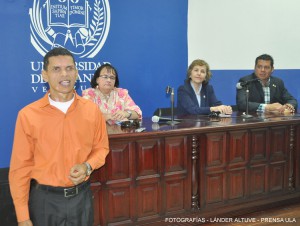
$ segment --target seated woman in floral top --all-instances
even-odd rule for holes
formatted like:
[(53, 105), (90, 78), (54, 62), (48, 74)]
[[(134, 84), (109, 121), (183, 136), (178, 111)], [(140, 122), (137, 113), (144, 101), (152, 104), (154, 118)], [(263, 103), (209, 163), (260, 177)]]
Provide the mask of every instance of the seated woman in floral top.
[(127, 89), (118, 88), (119, 86), (119, 81), (118, 74), (116, 70), (112, 65), (108, 64), (103, 64), (96, 70), (93, 77), (91, 81), (91, 88), (82, 91), (82, 96), (87, 99), (91, 100), (98, 105), (104, 116), (106, 120), (109, 124), (113, 124), (118, 121), (121, 121), (135, 119), (140, 119), (142, 116), (142, 112), (140, 108), (135, 103), (129, 95)]

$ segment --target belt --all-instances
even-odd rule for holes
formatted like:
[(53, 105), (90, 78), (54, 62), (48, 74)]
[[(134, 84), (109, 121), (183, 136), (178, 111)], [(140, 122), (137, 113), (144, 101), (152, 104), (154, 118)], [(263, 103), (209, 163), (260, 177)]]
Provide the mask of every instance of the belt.
[(82, 182), (82, 183), (72, 187), (56, 187), (47, 185), (39, 184), (37, 181), (33, 180), (32, 183), (32, 187), (34, 187), (36, 189), (43, 190), (48, 192), (53, 193), (60, 195), (62, 195), (66, 198), (76, 196), (79, 192), (83, 191), (86, 187), (88, 187), (90, 183), (89, 180), (87, 181)]

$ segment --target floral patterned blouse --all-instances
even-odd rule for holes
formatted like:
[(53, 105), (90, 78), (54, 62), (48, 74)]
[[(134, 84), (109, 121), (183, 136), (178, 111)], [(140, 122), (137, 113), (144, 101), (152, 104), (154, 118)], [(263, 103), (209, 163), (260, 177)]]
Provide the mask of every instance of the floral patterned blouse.
[[(92, 101), (98, 105), (102, 113), (107, 114), (112, 114), (117, 111), (120, 110), (125, 111), (129, 110), (134, 111), (138, 114), (140, 119), (142, 116), (142, 112), (140, 108), (135, 103), (129, 95), (127, 89), (117, 88), (115, 87), (108, 96), (100, 92), (100, 90), (96, 88), (89, 88), (85, 90), (82, 91), (82, 94), (83, 98), (92, 100)], [(110, 124), (114, 124), (114, 122), (109, 122)]]

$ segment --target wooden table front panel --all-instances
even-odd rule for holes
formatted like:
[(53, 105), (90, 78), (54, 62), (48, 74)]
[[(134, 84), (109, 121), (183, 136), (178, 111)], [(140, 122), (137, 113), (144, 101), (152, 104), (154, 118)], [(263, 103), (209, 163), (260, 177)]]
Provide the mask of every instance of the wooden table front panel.
[(229, 211), (245, 211), (261, 206), (292, 199), (300, 192), (300, 129), (298, 119), (294, 121), (273, 119), (260, 121), (256, 119), (248, 124), (236, 117), (227, 125), (218, 125), (212, 124), (208, 121), (190, 128), (192, 122), (188, 120), (175, 126), (161, 126), (165, 131), (151, 130), (150, 124), (145, 126), (149, 132), (136, 134), (129, 131), (110, 136), (110, 152), (103, 167), (92, 174), (92, 187), (94, 195), (95, 219), (94, 225), (133, 225), (154, 224), (163, 225), (165, 217), (204, 216), (210, 216), (210, 214), (225, 214)]
[[(95, 198), (95, 207), (100, 210), (102, 216), (95, 220), (94, 225), (99, 225), (99, 220), (103, 226), (116, 223), (121, 224), (130, 224), (134, 222), (158, 218), (162, 215), (179, 212), (184, 212), (186, 208), (190, 208), (191, 189), (188, 174), (188, 167), (187, 136), (178, 136), (173, 137), (154, 139), (146, 139), (127, 141), (118, 141), (110, 142), (110, 152), (106, 159), (106, 165), (99, 170), (98, 175), (93, 175)], [(99, 180), (101, 184), (97, 186), (95, 181)]]
[(258, 196), (268, 195), (273, 192), (284, 192), (289, 190), (289, 138), (288, 134), (289, 126), (279, 126), (281, 127), (263, 128), (244, 130), (235, 130), (226, 132), (210, 133), (200, 136), (199, 140), (206, 143), (200, 146), (199, 155), (200, 163), (199, 167), (200, 175), (199, 183), (200, 193), (199, 197), (200, 209), (209, 208), (210, 205), (222, 205), (237, 200), (254, 199)]

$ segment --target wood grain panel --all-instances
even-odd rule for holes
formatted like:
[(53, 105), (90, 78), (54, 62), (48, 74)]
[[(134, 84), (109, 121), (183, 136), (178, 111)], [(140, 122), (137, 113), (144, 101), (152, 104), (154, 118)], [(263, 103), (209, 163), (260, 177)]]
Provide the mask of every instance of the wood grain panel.
[(242, 166), (246, 164), (249, 158), (248, 147), (248, 134), (246, 130), (241, 130), (243, 131), (233, 131), (229, 133), (229, 150), (227, 153), (229, 157), (228, 156), (229, 169), (231, 166), (234, 167)]
[(254, 166), (250, 168), (250, 177), (249, 192), (251, 196), (252, 196), (265, 193), (267, 188), (266, 187), (266, 177), (267, 179), (266, 173), (266, 169), (265, 171), (266, 166), (262, 165), (264, 166)]
[(168, 213), (175, 212), (180, 210), (184, 210), (184, 197), (185, 191), (184, 180), (182, 179), (178, 180), (171, 180), (166, 181), (166, 213)]
[(169, 173), (179, 171), (186, 170), (187, 164), (187, 152), (186, 141), (186, 137), (173, 137), (169, 138), (166, 138), (165, 143), (165, 170), (166, 174)]
[(130, 204), (130, 189), (129, 187), (126, 187), (122, 188), (111, 188), (109, 191), (105, 192), (107, 195), (104, 199), (104, 203), (109, 204), (110, 205), (106, 205), (107, 211), (107, 218), (108, 222), (112, 222), (130, 220), (130, 209), (131, 211)]
[(160, 211), (160, 200), (159, 193), (160, 195), (159, 188), (159, 184), (155, 183), (157, 184), (151, 184), (143, 185), (139, 186), (137, 193), (137, 206), (136, 210), (137, 212), (138, 218), (142, 218), (147, 216), (151, 216), (155, 215), (158, 216)]
[(130, 154), (129, 143), (125, 142), (117, 142), (119, 143), (110, 144), (110, 152), (107, 157), (106, 160), (106, 172), (107, 178), (105, 179), (109, 181), (112, 180), (123, 179), (131, 177), (130, 176)]
[(148, 175), (158, 174), (160, 173), (161, 165), (161, 157), (162, 151), (159, 144), (158, 140), (142, 140), (144, 141), (140, 141), (136, 142), (136, 153), (137, 159), (136, 163), (137, 167), (137, 177)]
[(207, 204), (218, 203), (216, 202), (221, 202), (223, 201), (224, 187), (225, 189), (224, 182), (224, 174), (222, 173), (218, 173), (216, 174), (208, 174), (206, 177), (206, 195), (205, 199)]
[(270, 173), (269, 177), (270, 183), (270, 192), (283, 190), (288, 187), (288, 178), (284, 175), (287, 175), (286, 166), (285, 162), (281, 164), (274, 164), (270, 165)]
[(207, 145), (206, 160), (206, 164), (207, 168), (224, 167), (226, 162), (226, 133), (210, 133), (206, 135), (207, 139)]
[(288, 157), (287, 154), (289, 151), (289, 147), (287, 144), (287, 139), (286, 135), (287, 135), (286, 131), (286, 127), (275, 127), (277, 128), (272, 128), (270, 131), (271, 136), (270, 141), (270, 160), (271, 162), (282, 161), (286, 161)]
[(266, 129), (254, 129), (249, 133), (251, 134), (250, 153), (250, 160), (252, 163), (252, 164), (256, 163), (259, 164), (259, 163), (267, 161), (268, 156), (268, 151), (269, 145), (268, 147), (269, 142), (268, 137), (268, 130)]
[(229, 192), (228, 198), (229, 200), (233, 199), (244, 198), (246, 193), (245, 188), (246, 184), (245, 183), (246, 175), (246, 170), (244, 169), (240, 169), (238, 170), (232, 170), (227, 174), (229, 174), (228, 177)]

